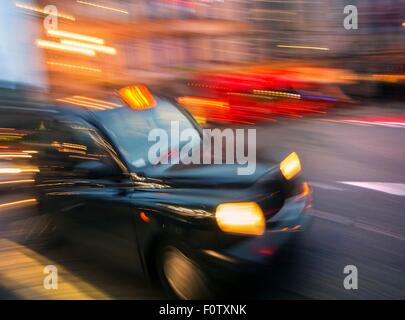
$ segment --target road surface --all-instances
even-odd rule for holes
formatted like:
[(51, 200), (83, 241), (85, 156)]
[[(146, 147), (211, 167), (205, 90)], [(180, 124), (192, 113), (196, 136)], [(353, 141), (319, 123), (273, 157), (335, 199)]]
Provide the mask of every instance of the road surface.
[[(357, 110), (315, 118), (307, 118), (299, 120), (282, 120), (274, 124), (262, 125), (257, 128), (258, 153), (263, 154), (271, 152), (272, 147), (290, 148), (298, 153), (302, 160), (304, 173), (314, 190), (314, 205), (310, 212), (314, 219), (312, 226), (299, 247), (282, 255), (274, 268), (270, 270), (262, 289), (253, 294), (247, 292), (246, 297), (268, 299), (405, 299), (405, 118), (401, 109), (362, 107)], [(57, 299), (154, 299), (162, 298), (163, 294), (159, 289), (151, 287), (144, 281), (99, 262), (78, 248), (44, 246), (28, 237), (35, 222), (27, 211), (36, 204), (28, 202), (9, 207), (1, 205), (30, 198), (29, 194), (3, 194), (0, 198), (0, 298)], [(47, 290), (43, 288), (44, 265), (56, 265), (59, 271), (59, 286), (57, 290)], [(348, 290), (342, 285), (345, 277), (343, 270), (348, 264), (358, 269), (358, 290)]]

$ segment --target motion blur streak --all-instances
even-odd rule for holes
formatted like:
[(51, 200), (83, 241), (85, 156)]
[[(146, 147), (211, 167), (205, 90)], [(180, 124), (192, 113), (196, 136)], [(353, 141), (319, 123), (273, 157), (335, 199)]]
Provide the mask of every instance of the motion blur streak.
[(119, 13), (128, 14), (128, 12), (124, 10), (116, 8), (109, 7), (94, 3), (85, 1), (82, 1), (78, 0), (77, 3), (85, 5), (91, 6), (102, 9), (118, 12)]
[(330, 49), (331, 48), (321, 47), (306, 46), (296, 45), (277, 45), (277, 47), (282, 48), (302, 49), (318, 50), (329, 51)]
[(35, 199), (24, 199), (26, 200), (21, 200), (12, 202), (4, 203), (0, 203), (0, 209), (5, 208), (9, 208), (16, 207), (20, 205), (31, 205), (36, 203), (38, 201)]
[(39, 172), (39, 169), (37, 168), (6, 168), (0, 167), (0, 174), (14, 174), (30, 172)]
[(100, 45), (104, 45), (104, 40), (99, 38), (89, 36), (61, 30), (57, 30), (47, 29), (48, 35), (58, 37), (63, 37), (78, 40), (85, 41), (93, 43)]
[(63, 99), (56, 99), (56, 101), (63, 102), (75, 105), (84, 107), (89, 108), (100, 110), (111, 109), (111, 107), (107, 105), (92, 103), (86, 101), (82, 101), (81, 99), (70, 98), (67, 98)]
[[(50, 13), (48, 12), (47, 12), (43, 9), (39, 7), (17, 2), (16, 4), (15, 4), (17, 8), (19, 8), (35, 12), (40, 13), (46, 15)], [(71, 15), (70, 15), (62, 13), (57, 13), (56, 15), (57, 17), (73, 21), (77, 20)]]
[(81, 42), (63, 39), (61, 41), (62, 44), (76, 47), (88, 49), (93, 50), (97, 52), (100, 52), (111, 55), (115, 55), (116, 53), (116, 49), (111, 47), (99, 45), (90, 44)]
[(99, 73), (103, 71), (102, 70), (98, 68), (88, 67), (89, 66), (76, 65), (64, 63), (56, 62), (52, 61), (48, 61), (47, 63), (48, 65), (60, 67), (72, 69), (81, 70), (95, 72)]
[(89, 49), (85, 49), (66, 45), (60, 44), (59, 43), (45, 40), (37, 40), (37, 43), (38, 47), (43, 48), (62, 51), (74, 53), (81, 54), (89, 56), (94, 56), (96, 55), (95, 51)]
[(87, 146), (75, 144), (69, 143), (63, 143), (62, 145), (65, 147), (76, 149), (87, 150)]
[(0, 181), (0, 185), (12, 184), (27, 183), (31, 183), (35, 181), (34, 179), (27, 179), (23, 180), (18, 180), (4, 181)]
[(100, 104), (108, 105), (116, 107), (120, 107), (122, 105), (115, 103), (113, 103), (108, 101), (97, 99), (92, 98), (83, 96), (73, 96), (73, 98), (75, 98), (83, 100), (87, 100), (91, 102), (102, 103)]
[(253, 90), (253, 93), (262, 95), (267, 95), (274, 96), (292, 98), (297, 99), (301, 99), (301, 95), (297, 94), (293, 94), (285, 92), (277, 91), (259, 90)]
[(0, 158), (32, 158), (32, 156), (27, 154), (22, 154), (6, 153), (0, 153)]
[(17, 168), (0, 168), (0, 174), (10, 174), (21, 173), (22, 171), (21, 169)]
[(185, 106), (194, 107), (198, 106), (199, 107), (219, 107), (223, 108), (224, 107), (228, 107), (229, 105), (230, 104), (225, 101), (220, 101), (212, 99), (201, 98), (197, 97), (179, 97), (178, 100), (179, 103)]
[(233, 263), (235, 262), (233, 258), (224, 255), (213, 250), (204, 250), (205, 253), (209, 255), (225, 261)]

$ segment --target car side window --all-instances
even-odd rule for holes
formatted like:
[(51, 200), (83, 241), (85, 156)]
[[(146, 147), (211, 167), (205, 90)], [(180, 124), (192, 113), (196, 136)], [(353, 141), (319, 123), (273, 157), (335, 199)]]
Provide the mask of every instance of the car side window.
[(51, 134), (49, 138), (50, 154), (50, 159), (55, 170), (63, 176), (79, 176), (86, 177), (86, 170), (82, 170), (90, 163), (100, 162), (110, 169), (106, 171), (106, 177), (113, 175), (118, 175), (122, 172), (114, 158), (114, 153), (111, 146), (106, 142), (94, 127), (80, 119), (65, 119), (54, 124), (54, 128), (50, 130)]

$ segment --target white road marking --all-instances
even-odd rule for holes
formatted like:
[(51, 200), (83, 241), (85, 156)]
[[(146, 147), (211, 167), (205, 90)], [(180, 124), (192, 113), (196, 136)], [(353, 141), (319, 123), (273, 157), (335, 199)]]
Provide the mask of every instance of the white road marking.
[(390, 127), (405, 127), (405, 123), (399, 122), (381, 122), (378, 124)]
[(350, 225), (354, 223), (354, 222), (352, 219), (336, 214), (324, 211), (316, 210), (317, 209), (314, 209), (310, 210), (309, 214), (316, 217), (330, 221), (345, 225)]
[(363, 126), (371, 126), (370, 124), (361, 122), (359, 121), (342, 120), (325, 119), (319, 119), (322, 121), (338, 123), (349, 124)]
[(405, 241), (405, 237), (388, 230), (384, 230), (373, 226), (362, 223), (355, 222), (354, 225), (354, 226), (364, 230), (380, 234), (380, 235), (384, 235), (389, 237), (394, 238), (401, 241)]
[(384, 121), (371, 121), (357, 120), (353, 120), (347, 119), (349, 120), (341, 119), (343, 120), (325, 119), (320, 119), (323, 121), (339, 123), (356, 125), (363, 126), (381, 126), (393, 128), (405, 128), (405, 124), (404, 122)]
[(310, 180), (309, 185), (312, 187), (323, 189), (330, 190), (339, 191), (343, 191), (346, 189), (339, 187), (333, 186), (329, 184), (319, 182), (311, 181)]
[[(405, 196), (405, 184), (401, 183), (377, 182), (369, 182), (347, 181), (336, 181), (337, 183), (349, 185), (358, 187), (372, 190), (386, 193), (398, 196)], [(337, 191), (344, 191), (348, 189), (340, 187), (335, 186), (327, 183), (311, 181), (309, 183), (310, 186), (321, 189)]]
[(342, 120), (338, 121), (335, 122), (337, 122), (349, 124), (364, 126), (369, 126), (373, 125), (372, 123), (363, 121), (353, 120)]
[(340, 183), (369, 189), (378, 191), (394, 195), (401, 196), (405, 196), (405, 184), (399, 183), (376, 182), (367, 182), (345, 181), (337, 181), (340, 182)]
[(355, 227), (363, 230), (375, 233), (399, 240), (405, 242), (405, 237), (401, 235), (390, 230), (387, 230), (360, 222), (358, 222), (350, 218), (342, 216), (337, 214), (319, 210), (311, 209), (308, 214), (315, 217), (325, 220), (337, 223), (342, 225)]

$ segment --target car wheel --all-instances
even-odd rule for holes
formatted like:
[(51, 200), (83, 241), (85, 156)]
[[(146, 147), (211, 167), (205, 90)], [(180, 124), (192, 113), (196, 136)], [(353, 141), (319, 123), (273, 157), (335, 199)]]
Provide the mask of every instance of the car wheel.
[(187, 250), (183, 247), (169, 244), (171, 245), (163, 245), (159, 251), (158, 268), (160, 277), (163, 285), (169, 293), (170, 296), (181, 299), (188, 300), (213, 298), (213, 292), (210, 288), (209, 280), (207, 276), (200, 267), (191, 257), (191, 255), (187, 254)]

